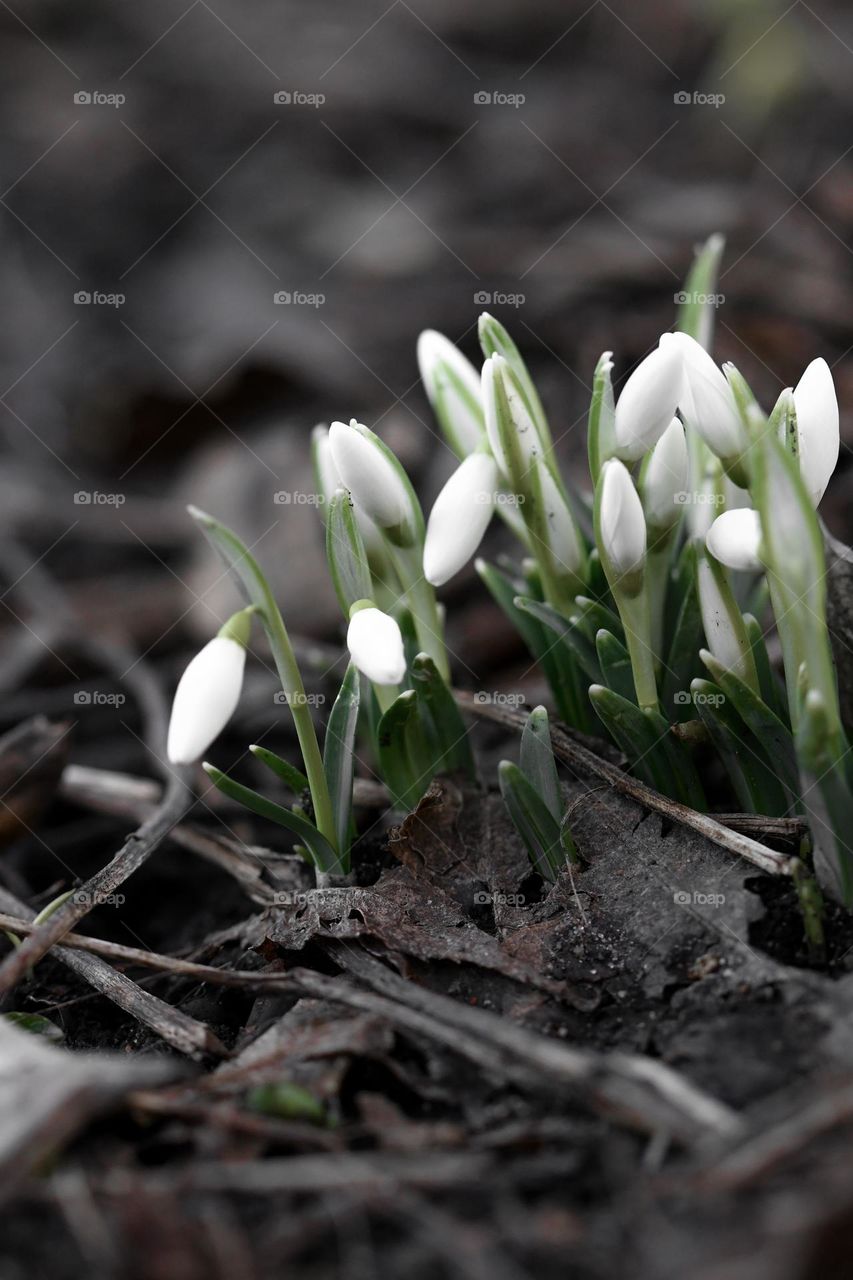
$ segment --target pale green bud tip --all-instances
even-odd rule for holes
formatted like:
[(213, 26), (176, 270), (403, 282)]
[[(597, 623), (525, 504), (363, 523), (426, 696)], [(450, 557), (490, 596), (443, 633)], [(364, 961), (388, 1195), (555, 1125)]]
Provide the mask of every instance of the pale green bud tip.
[(167, 754), (170, 762), (177, 765), (191, 764), (198, 760), (227, 724), (238, 704), (242, 687), (246, 653), (245, 645), (221, 633), (207, 643), (192, 660), (181, 677), (174, 698), (167, 739)]
[(230, 639), (246, 648), (250, 637), (252, 619), (257, 610), (255, 606), (251, 605), (233, 614), (219, 630), (218, 636)]

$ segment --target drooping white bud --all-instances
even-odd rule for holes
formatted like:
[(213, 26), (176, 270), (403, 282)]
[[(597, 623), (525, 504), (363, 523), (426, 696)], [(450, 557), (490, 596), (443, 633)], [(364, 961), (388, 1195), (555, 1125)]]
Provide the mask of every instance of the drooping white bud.
[(686, 334), (678, 332), (661, 336), (661, 347), (675, 349), (681, 354), (684, 380), (679, 406), (688, 425), (696, 430), (711, 450), (724, 461), (734, 461), (748, 448), (750, 442), (732, 390), (723, 372), (700, 344)]
[(458, 456), (463, 458), (476, 450), (481, 440), (484, 428), (484, 418), (481, 400), (481, 380), (476, 368), (445, 336), (435, 330), (427, 329), (420, 334), (417, 344), (417, 358), (421, 377), (427, 397), (445, 436)]
[(668, 345), (661, 345), (647, 355), (629, 377), (617, 401), (615, 411), (615, 436), (617, 449), (621, 457), (628, 461), (636, 461), (654, 446), (675, 415), (683, 385), (682, 358), (678, 350)]
[(192, 659), (180, 679), (174, 697), (167, 739), (167, 757), (173, 765), (188, 765), (198, 760), (227, 724), (238, 704), (241, 692), (252, 608), (237, 613)]
[(498, 467), (492, 456), (484, 452), (476, 452), (469, 455), (453, 473), (437, 497), (427, 523), (423, 560), (424, 574), (428, 582), (435, 586), (441, 586), (457, 573), (474, 554), (479, 546), (493, 513), (495, 491), (498, 484)]
[(406, 671), (406, 663), (402, 635), (395, 619), (377, 608), (369, 601), (360, 601), (353, 605), (347, 635), (347, 646), (355, 666), (374, 683), (381, 685), (396, 685), (403, 679)]
[(732, 569), (751, 571), (763, 569), (759, 553), (761, 542), (761, 528), (759, 513), (751, 508), (744, 507), (726, 511), (716, 518), (706, 536), (706, 546), (715, 559)]
[(684, 505), (688, 498), (689, 470), (688, 452), (684, 430), (679, 418), (673, 418), (653, 449), (641, 478), (641, 491), (647, 524), (650, 530), (664, 531), (672, 527), (678, 522)]
[(636, 580), (644, 568), (646, 553), (646, 525), (641, 501), (628, 471), (619, 459), (611, 459), (604, 464), (598, 489), (597, 534), (599, 550), (610, 581), (628, 580), (629, 585), (637, 587)]
[(350, 492), (357, 506), (381, 528), (400, 532), (410, 542), (417, 522), (412, 494), (401, 467), (375, 434), (353, 418), (348, 425), (340, 421), (332, 422), (329, 434), (332, 457), (343, 484)]
[(837, 463), (840, 443), (839, 428), (839, 410), (831, 372), (825, 360), (819, 357), (808, 365), (793, 392), (796, 415), (796, 425), (800, 468), (806, 487), (815, 506), (820, 502)]

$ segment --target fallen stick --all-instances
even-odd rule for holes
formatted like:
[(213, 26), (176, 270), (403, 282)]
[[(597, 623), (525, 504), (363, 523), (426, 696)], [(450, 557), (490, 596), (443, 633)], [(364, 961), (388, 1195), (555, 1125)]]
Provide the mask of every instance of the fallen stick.
[[(801, 859), (780, 853), (709, 815), (701, 813), (654, 790), (573, 739), (563, 726), (552, 725), (550, 733), (554, 754), (574, 771), (582, 775), (592, 775), (605, 781), (618, 792), (673, 821), (688, 827), (730, 852), (742, 857), (768, 874), (795, 877), (804, 869)], [(454, 691), (456, 700), (462, 710), (521, 732), (527, 719), (525, 713), (489, 703), (478, 702), (473, 694), (463, 691)]]

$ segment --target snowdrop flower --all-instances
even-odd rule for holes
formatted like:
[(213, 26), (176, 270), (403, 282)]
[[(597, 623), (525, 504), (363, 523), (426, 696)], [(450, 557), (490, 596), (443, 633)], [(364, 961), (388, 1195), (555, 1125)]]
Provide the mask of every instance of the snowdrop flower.
[(476, 450), (481, 440), (484, 428), (484, 420), (481, 399), (481, 380), (476, 368), (449, 340), (437, 331), (427, 329), (420, 334), (417, 344), (417, 358), (421, 377), (427, 397), (445, 436), (458, 456), (463, 458)]
[[(337, 470), (332, 453), (329, 429), (319, 424), (312, 433), (312, 452), (318, 496), (322, 499), (324, 521), (337, 491), (345, 487)], [(372, 557), (380, 555), (382, 551), (382, 538), (376, 525), (359, 506), (354, 506), (355, 517), (368, 556)]]
[(380, 439), (365, 426), (352, 419), (348, 425), (338, 421), (332, 423), (329, 436), (332, 457), (343, 484), (350, 492), (357, 506), (395, 541), (408, 544), (413, 541), (418, 522), (414, 499), (403, 469)]
[(610, 459), (602, 467), (597, 516), (597, 540), (609, 580), (617, 582), (630, 592), (639, 590), (646, 554), (646, 525), (641, 501), (628, 471), (619, 459)]
[(173, 765), (187, 765), (197, 761), (224, 728), (236, 709), (241, 692), (251, 620), (255, 608), (251, 607), (236, 613), (189, 663), (178, 684), (174, 698), (167, 739), (167, 757)]
[(539, 434), (515, 383), (508, 361), (500, 354), (494, 354), (484, 361), (481, 384), (487, 438), (494, 457), (502, 474), (514, 485), (523, 482), (524, 476), (513, 477), (513, 457), (518, 456), (523, 464), (540, 454), (542, 450)]
[(627, 461), (636, 461), (652, 448), (668, 426), (675, 414), (683, 387), (682, 356), (676, 348), (662, 344), (643, 359), (628, 379), (617, 401), (615, 411), (615, 439), (619, 455)]
[(743, 507), (724, 512), (715, 520), (706, 536), (706, 546), (715, 559), (730, 568), (738, 570), (755, 571), (763, 567), (759, 554), (761, 539), (761, 526), (758, 512), (751, 508)]
[(686, 439), (684, 429), (679, 419), (674, 417), (653, 449), (641, 478), (641, 491), (648, 529), (663, 532), (677, 524), (687, 495), (689, 480), (689, 465)]
[(461, 569), (477, 550), (493, 513), (494, 495), (498, 482), (498, 468), (492, 456), (484, 452), (476, 452), (469, 455), (454, 472), (439, 493), (428, 519), (423, 558), (424, 576), (433, 587), (443, 585)]
[(406, 671), (406, 661), (402, 637), (398, 624), (391, 616), (381, 611), (369, 600), (357, 601), (352, 607), (347, 635), (347, 646), (355, 666), (374, 683), (380, 685), (397, 685), (403, 678)]
[(793, 391), (800, 468), (806, 487), (815, 506), (819, 504), (837, 463), (839, 452), (839, 410), (831, 372), (825, 360), (819, 357), (809, 364)]
[(548, 547), (555, 570), (561, 574), (577, 574), (583, 567), (585, 556), (583, 546), (570, 508), (550, 470), (542, 461), (537, 464), (541, 496), (545, 518), (544, 529)]
[(700, 344), (686, 334), (678, 332), (661, 336), (661, 347), (679, 352), (682, 358), (683, 384), (679, 405), (686, 422), (695, 429), (709, 447), (724, 463), (736, 461), (749, 446), (750, 442), (731, 388), (723, 372)]

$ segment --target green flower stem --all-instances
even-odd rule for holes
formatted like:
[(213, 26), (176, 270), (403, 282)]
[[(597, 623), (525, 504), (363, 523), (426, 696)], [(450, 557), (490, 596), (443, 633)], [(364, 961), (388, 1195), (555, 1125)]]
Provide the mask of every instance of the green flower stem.
[(616, 586), (612, 588), (614, 597), (624, 628), (626, 644), (630, 658), (638, 704), (641, 709), (658, 709), (658, 696), (655, 669), (654, 651), (652, 645), (649, 595), (644, 585), (637, 595), (629, 595)]
[(644, 571), (644, 593), (648, 596), (649, 607), (651, 646), (654, 655), (661, 655), (663, 647), (664, 609), (670, 568), (672, 561), (671, 544), (668, 536), (651, 545), (648, 551)]
[(319, 745), (304, 690), (301, 675), (281, 613), (268, 587), (269, 600), (261, 611), (261, 617), (268, 635), (276, 666), (283, 689), (287, 695), (309, 784), (317, 829), (339, 853), (333, 809)]
[(317, 828), (337, 853), (338, 849), (334, 815), (319, 746), (305, 695), (302, 678), (282, 616), (268, 583), (257, 562), (234, 532), (200, 509), (190, 506), (190, 513), (225, 560), (229, 568), (237, 575), (262, 621), (267, 634), (280, 680), (292, 714), (311, 794)]
[(431, 657), (445, 681), (450, 683), (450, 669), (443, 637), (443, 626), (439, 613), (434, 589), (423, 576), (422, 545), (404, 548), (388, 543), (397, 572), (403, 585), (406, 603), (413, 620), (420, 649)]
[(393, 704), (398, 696), (400, 691), (398, 686), (394, 685), (387, 685), (373, 684), (372, 686), (375, 693), (381, 714), (384, 714)]

